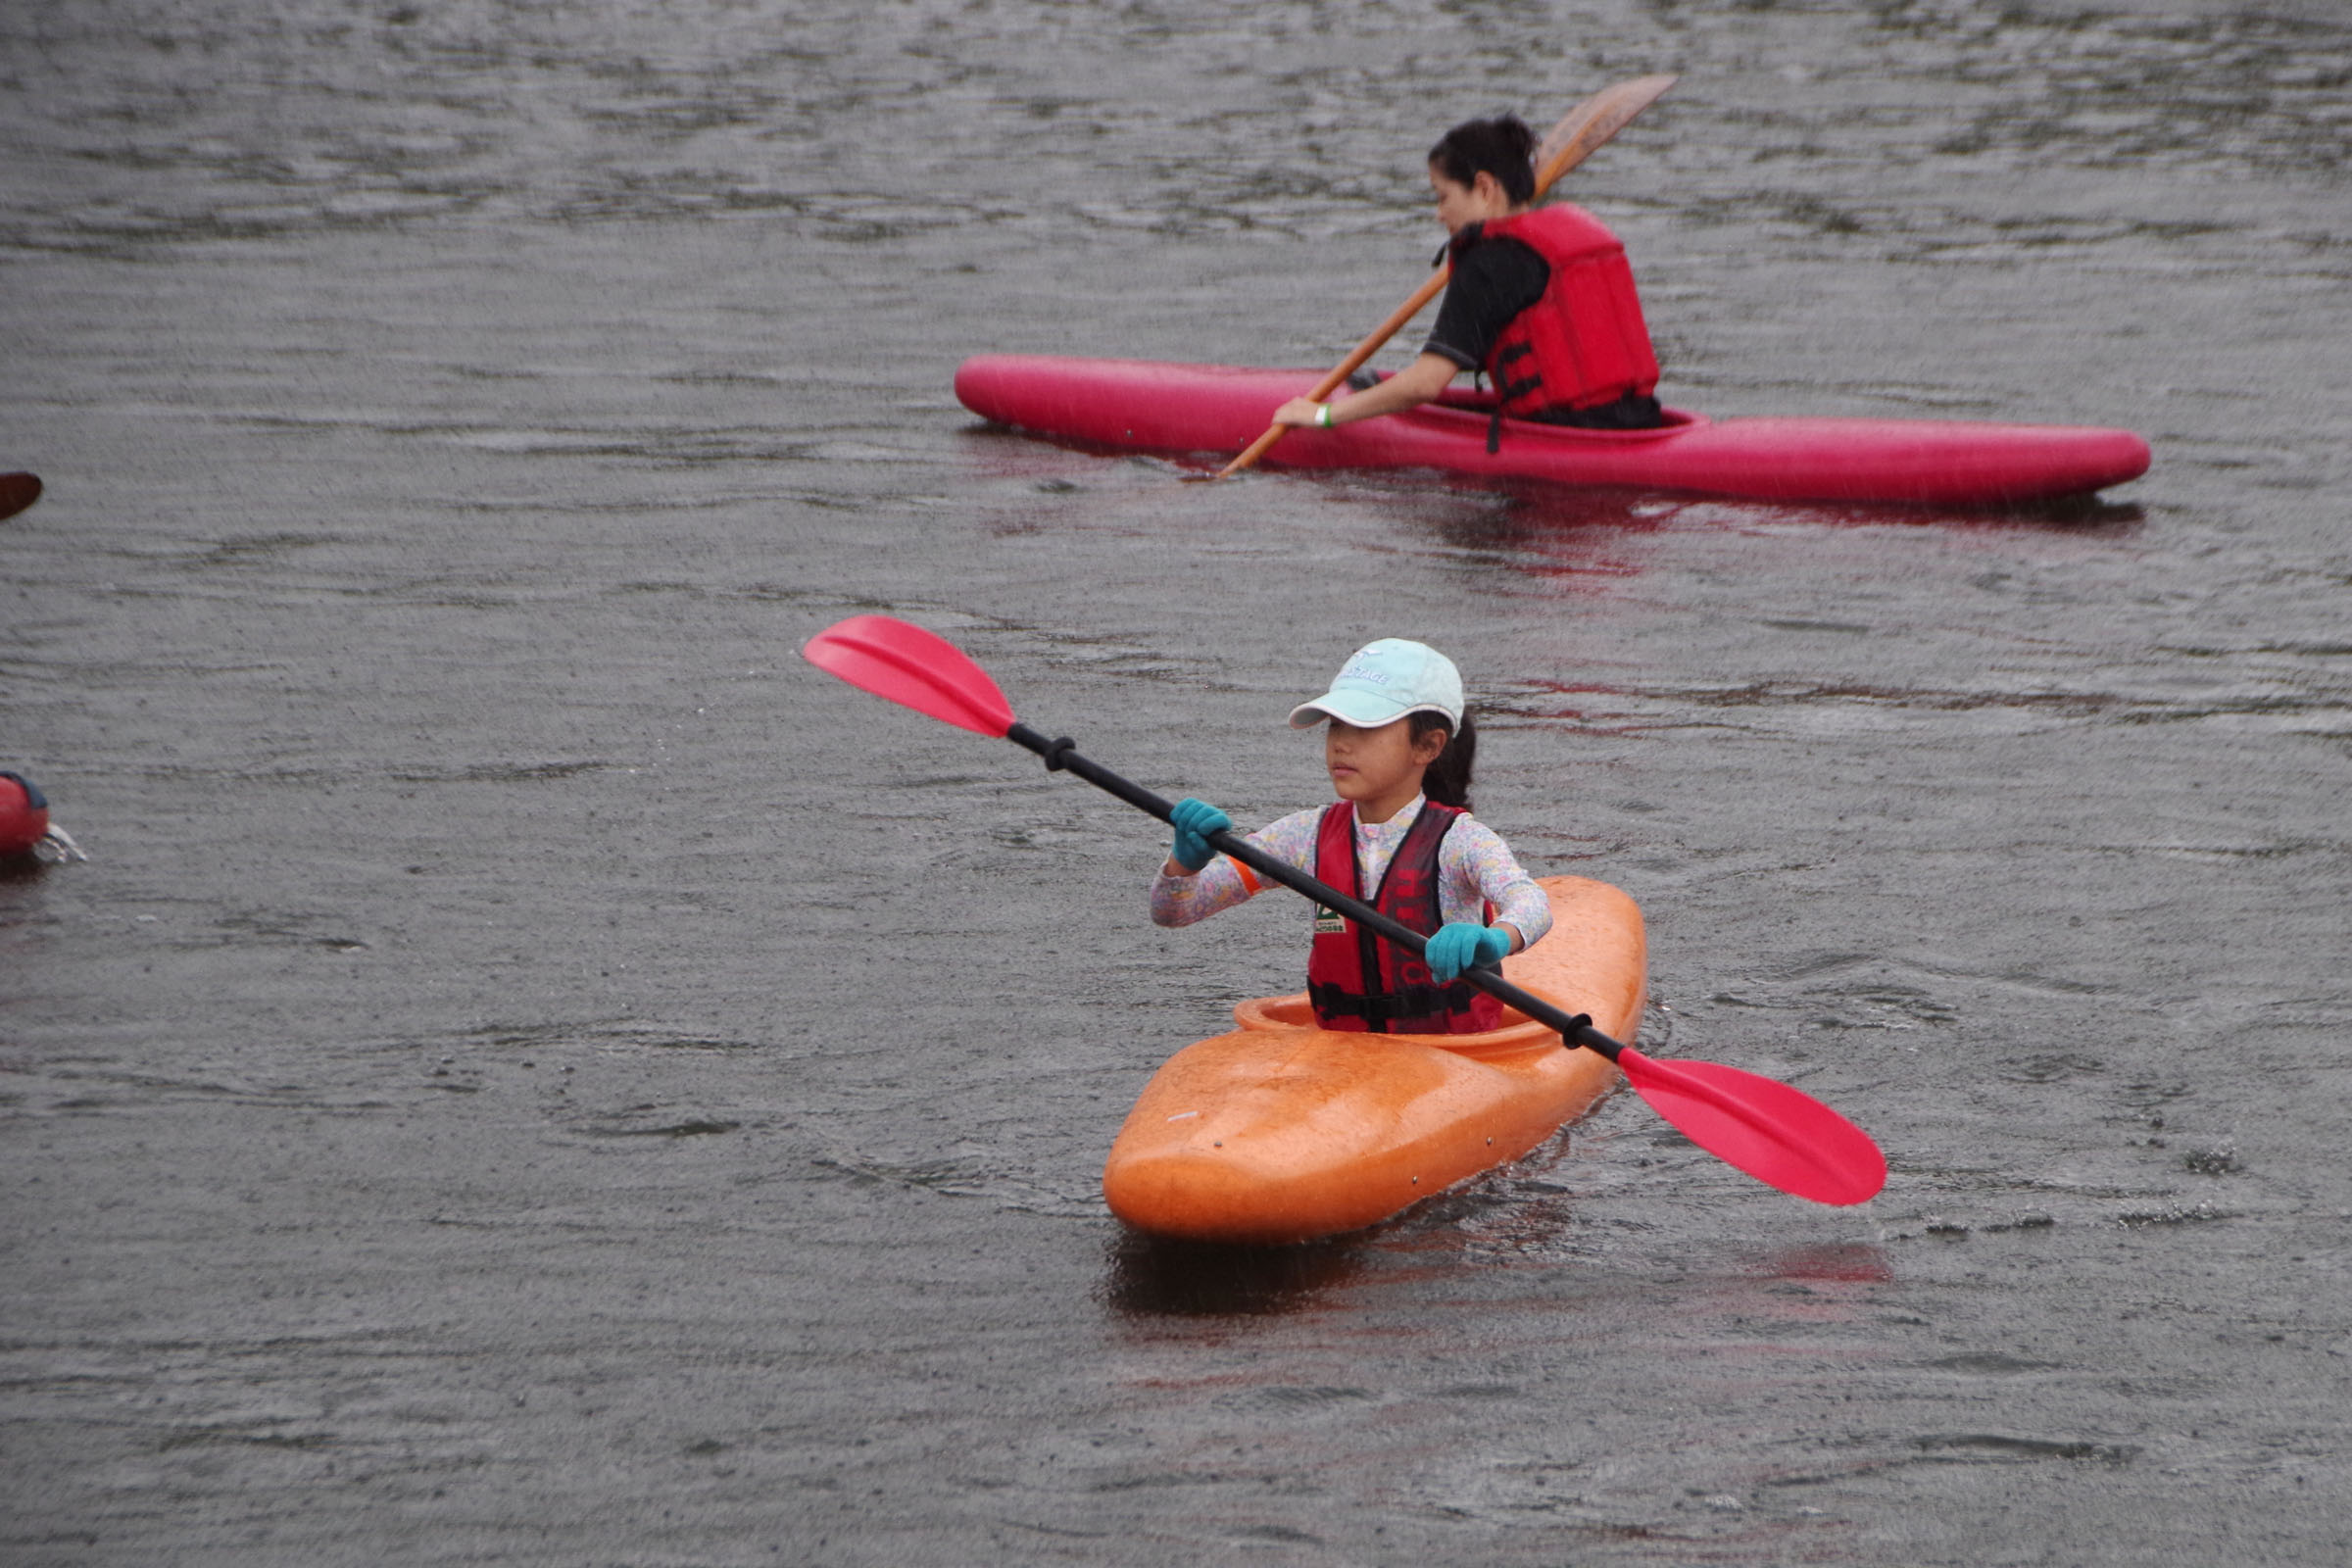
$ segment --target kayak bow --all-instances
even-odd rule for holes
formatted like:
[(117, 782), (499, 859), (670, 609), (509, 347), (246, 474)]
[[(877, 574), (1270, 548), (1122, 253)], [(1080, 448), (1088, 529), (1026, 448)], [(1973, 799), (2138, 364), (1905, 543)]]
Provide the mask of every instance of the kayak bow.
[[(1623, 1081), (1618, 1067), (1594, 1052), (1561, 1050), (1555, 1034), (1513, 1010), (1499, 1030), (1457, 1036), (1369, 1034), (1321, 1030), (1302, 995), (1243, 1003), (1235, 1010), (1238, 1029), (1177, 1052), (1147, 1085), (1114, 1143), (1102, 1175), (1105, 1200), (1122, 1221), (1149, 1234), (1223, 1244), (1271, 1245), (1310, 1240), (1371, 1225), (1533, 1150)], [(1641, 1020), (1645, 985), (1645, 941), (1641, 913), (1631, 898), (1603, 882), (1564, 876), (1541, 878), (1556, 922), (1544, 941), (1502, 961), (1505, 978), (1561, 1007), (1589, 1014), (1603, 1032), (1630, 1042)]]

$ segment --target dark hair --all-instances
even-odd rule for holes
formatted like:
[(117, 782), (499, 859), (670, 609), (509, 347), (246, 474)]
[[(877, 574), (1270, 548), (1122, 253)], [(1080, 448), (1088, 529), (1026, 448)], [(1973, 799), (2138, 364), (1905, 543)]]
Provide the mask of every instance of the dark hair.
[(1410, 739), (1417, 742), (1433, 730), (1448, 733), (1446, 744), (1423, 775), (1423, 792), (1430, 801), (1465, 810), (1471, 809), (1470, 792), (1477, 743), (1475, 723), (1466, 710), (1457, 732), (1445, 713), (1423, 710), (1408, 714)]
[(1495, 119), (1468, 121), (1450, 129), (1431, 150), (1427, 161), (1452, 182), (1467, 187), (1473, 184), (1479, 172), (1493, 173), (1513, 205), (1529, 202), (1536, 188), (1532, 159), (1538, 145), (1534, 132), (1516, 117), (1507, 114)]

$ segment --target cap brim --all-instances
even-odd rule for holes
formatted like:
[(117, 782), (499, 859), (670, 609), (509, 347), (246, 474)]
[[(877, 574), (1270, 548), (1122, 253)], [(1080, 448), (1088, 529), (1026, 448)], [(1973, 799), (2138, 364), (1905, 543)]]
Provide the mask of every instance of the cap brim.
[(1290, 727), (1305, 730), (1334, 717), (1360, 728), (1378, 728), (1417, 711), (1439, 712), (1456, 723), (1442, 706), (1435, 704), (1401, 705), (1366, 693), (1335, 692), (1294, 708), (1289, 718)]

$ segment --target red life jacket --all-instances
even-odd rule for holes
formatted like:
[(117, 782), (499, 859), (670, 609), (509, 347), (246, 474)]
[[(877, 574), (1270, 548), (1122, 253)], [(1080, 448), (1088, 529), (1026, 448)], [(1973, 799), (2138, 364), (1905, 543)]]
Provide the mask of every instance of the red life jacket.
[[(1334, 1031), (1437, 1034), (1478, 1033), (1501, 1027), (1502, 1006), (1495, 999), (1461, 979), (1440, 987), (1424, 962), (1333, 911), (1318, 908), (1308, 966), (1308, 993), (1319, 1026)], [(1462, 810), (1427, 801), (1389, 863), (1376, 897), (1365, 902), (1415, 931), (1433, 935), (1442, 924), (1438, 848)], [(1355, 852), (1353, 804), (1342, 801), (1326, 808), (1318, 825), (1316, 876), (1341, 892), (1360, 899)]]
[(1499, 334), (1484, 368), (1497, 394), (1499, 415), (1524, 417), (1554, 409), (1587, 409), (1653, 391), (1660, 374), (1622, 244), (1599, 221), (1578, 207), (1563, 202), (1485, 223), (1456, 241), (1459, 249), (1490, 239), (1510, 238), (1532, 247), (1549, 267), (1549, 279), (1541, 300), (1521, 312)]

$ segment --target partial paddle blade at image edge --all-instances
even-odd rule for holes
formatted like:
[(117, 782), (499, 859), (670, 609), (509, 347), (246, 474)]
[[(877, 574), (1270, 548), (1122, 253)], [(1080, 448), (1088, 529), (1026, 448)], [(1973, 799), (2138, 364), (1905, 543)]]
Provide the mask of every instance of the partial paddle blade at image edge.
[(885, 615), (865, 614), (842, 620), (811, 637), (801, 652), (809, 662), (856, 687), (953, 725), (994, 738), (1004, 738), (1015, 720), (1010, 706), (989, 675), (951, 643), (922, 627)]
[(1632, 1085), (1651, 1107), (1698, 1146), (1764, 1183), (1814, 1201), (1840, 1206), (1865, 1201), (1883, 1189), (1886, 1170), (1885, 1156), (1868, 1135), (1828, 1106), (1787, 1084), (1721, 1064), (1695, 1061), (1660, 1062), (1629, 1048), (1618, 1058)]
[(42, 482), (33, 473), (21, 471), (0, 474), (0, 519), (11, 517), (30, 507), (42, 493)]

